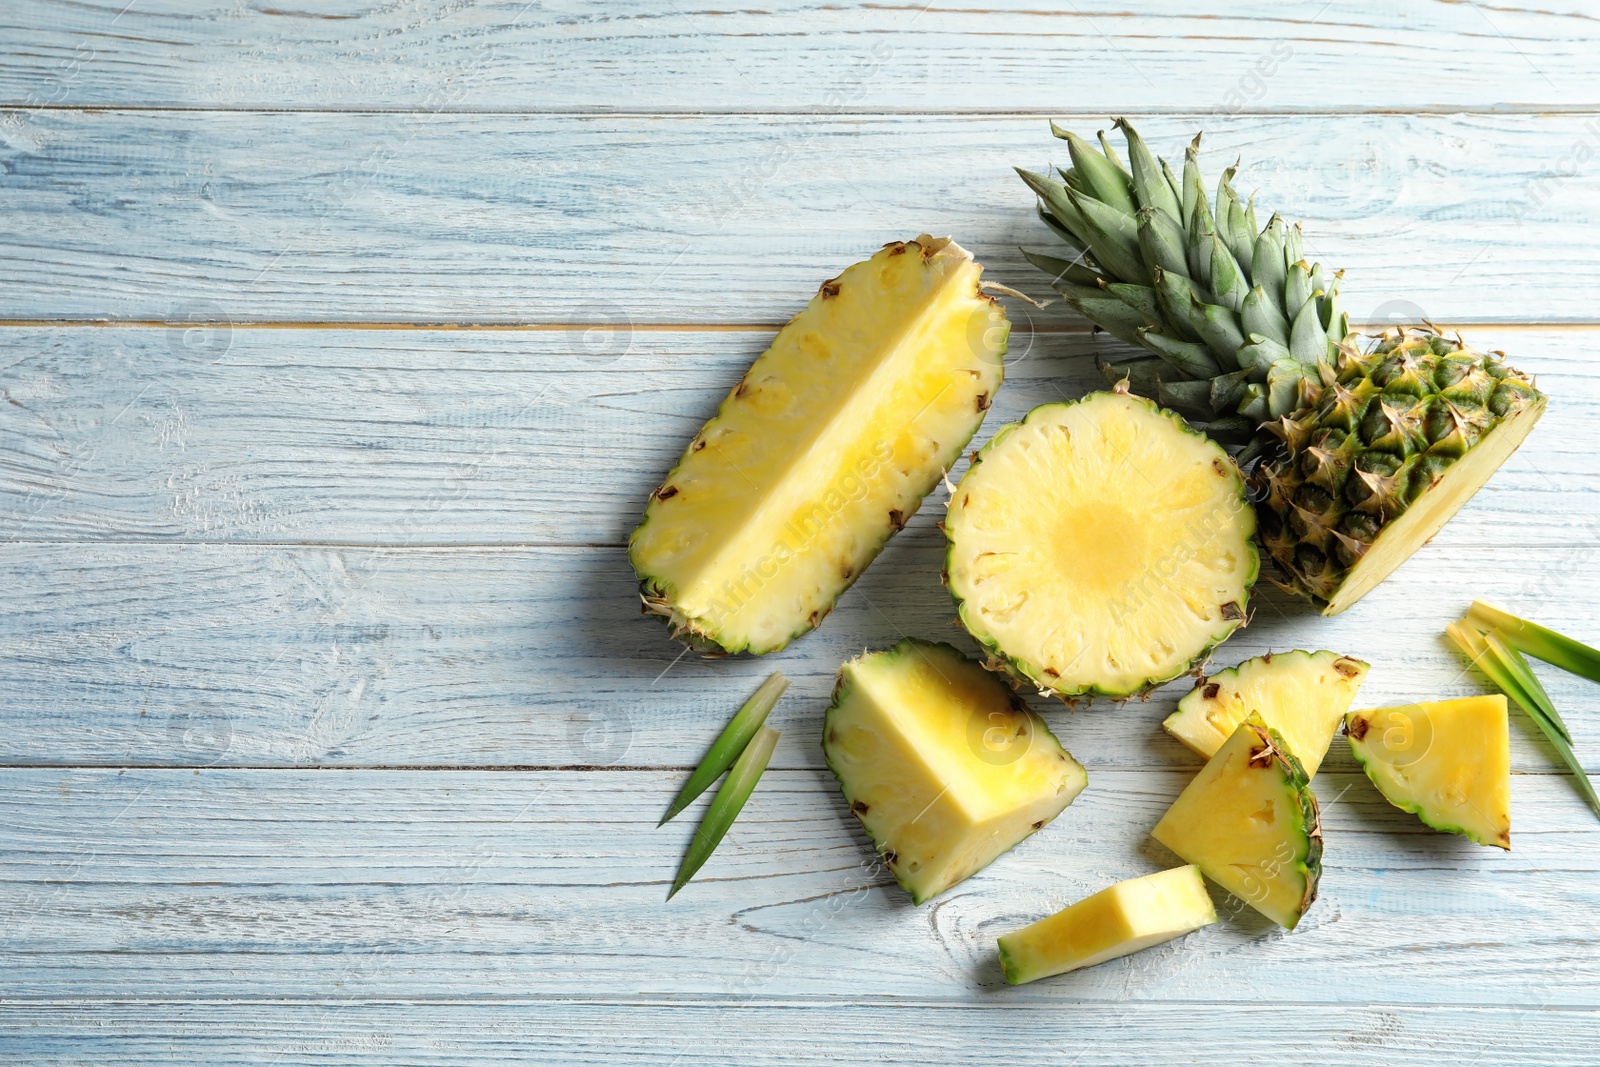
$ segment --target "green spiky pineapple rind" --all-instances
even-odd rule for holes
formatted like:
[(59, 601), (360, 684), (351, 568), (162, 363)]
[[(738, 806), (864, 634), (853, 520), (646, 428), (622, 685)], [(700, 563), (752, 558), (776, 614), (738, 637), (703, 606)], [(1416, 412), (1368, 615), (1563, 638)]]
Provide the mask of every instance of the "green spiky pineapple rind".
[[(897, 858), (887, 853), (888, 843), (878, 841), (855, 808), (846, 777), (834, 763), (826, 742), (835, 714), (849, 693), (852, 682), (846, 671), (847, 663), (838, 673), (829, 706), (825, 711), (822, 737), (824, 760), (839, 786), (847, 807), (856, 818), (885, 866), (904, 890), (911, 895), (914, 905), (920, 905), (937, 894), (922, 896), (902, 876), (898, 869)], [(907, 636), (889, 648), (872, 654), (890, 657), (913, 655), (925, 656), (928, 649), (937, 650), (970, 661), (966, 654), (947, 642), (934, 642)], [(1034, 729), (1040, 730), (1050, 742), (1065, 751), (1059, 740), (1040, 716), (1034, 715)], [(1012, 845), (1012, 850), (1043, 828), (1038, 826)], [(1020, 699), (1011, 694), (1014, 706), (1027, 711)]]
[[(984, 667), (1008, 677), (1014, 686), (1025, 684), (1033, 687), (1042, 695), (1056, 696), (1069, 704), (1079, 698), (1105, 697), (1121, 700), (1144, 696), (1160, 686), (1191, 671), (1209, 657), (1216, 647), (1245, 625), (1251, 592), (1260, 575), (1260, 557), (1254, 540), (1247, 536), (1246, 545), (1250, 560), (1248, 577), (1243, 581), (1243, 601), (1240, 605), (1241, 617), (1212, 640), (1184, 667), (1165, 677), (1147, 680), (1144, 684), (1130, 691), (1110, 690), (1091, 685), (1069, 691), (1047, 681), (1024, 661), (1010, 656), (969, 613), (966, 602), (948, 579), (956, 542), (947, 525), (941, 523), (947, 541), (943, 579), (953, 598), (961, 624), (985, 652)], [(979, 466), (990, 451), (996, 448), (1013, 432), (1037, 417), (1087, 401), (1098, 394), (1090, 394), (1078, 400), (1057, 402), (1034, 407), (1022, 420), (1006, 425), (981, 449), (972, 456), (969, 472)], [(1170, 422), (1181, 433), (1200, 438), (1207, 437), (1176, 414), (1141, 396), (1124, 394)], [(1242, 488), (1239, 503), (1244, 514), (1252, 514), (1246, 493)]]
[(1308, 386), (1305, 406), (1268, 427), (1282, 442), (1281, 451), (1262, 464), (1257, 478), (1266, 491), (1256, 507), (1262, 518), (1260, 540), (1290, 589), (1325, 606), (1384, 530), (1473, 449), (1530, 405), (1542, 409), (1547, 400), (1524, 375), (1504, 365), (1494, 353), (1482, 354), (1440, 335), (1408, 330), (1389, 330), (1368, 353), (1338, 345), (1333, 363), (1321, 367), (1318, 385)]
[(1362, 745), (1350, 732), (1350, 724), (1365, 713), (1358, 711), (1346, 714), (1345, 731), (1353, 755), (1375, 787), (1388, 803), (1397, 809), (1417, 817), (1420, 822), (1434, 830), (1463, 836), (1477, 844), (1492, 847), (1504, 847), (1504, 843), (1496, 839), (1486, 838), (1470, 829), (1453, 823), (1443, 817), (1429, 814), (1420, 800), (1397, 800), (1385, 787), (1374, 768), (1374, 764), (1382, 762), (1365, 754)]
[(1292, 930), (1317, 898), (1320, 878), (1323, 847), (1319, 805), (1310, 787), (1310, 781), (1300, 761), (1290, 750), (1279, 732), (1267, 726), (1259, 716), (1252, 714), (1243, 725), (1248, 726), (1265, 748), (1255, 755), (1269, 754), (1286, 776), (1287, 784), (1295, 791), (1301, 822), (1298, 830), (1306, 839), (1306, 854), (1294, 861), (1294, 870), (1304, 878), (1306, 888), (1295, 923), (1287, 927)]

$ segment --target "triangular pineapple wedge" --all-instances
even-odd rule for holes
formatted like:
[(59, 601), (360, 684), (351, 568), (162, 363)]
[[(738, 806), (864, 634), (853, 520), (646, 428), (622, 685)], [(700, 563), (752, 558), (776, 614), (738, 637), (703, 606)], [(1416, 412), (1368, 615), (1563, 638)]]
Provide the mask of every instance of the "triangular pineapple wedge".
[(1429, 827), (1462, 835), (1477, 843), (1510, 850), (1510, 768), (1508, 714), (1505, 696), (1498, 694), (1349, 713), (1346, 728), (1352, 750), (1382, 794), (1398, 808), (1415, 814)]
[(1211, 758), (1249, 715), (1258, 714), (1267, 726), (1279, 732), (1310, 778), (1314, 777), (1370, 666), (1361, 660), (1327, 651), (1310, 652), (1298, 650), (1253, 658), (1201, 680), (1179, 703), (1177, 710), (1162, 723), (1166, 731), (1201, 756)]
[(979, 288), (980, 266), (952, 240), (925, 236), (894, 243), (824, 284), (806, 308), (783, 328), (689, 445), (652, 497), (629, 545), (646, 612), (662, 617), (676, 638), (704, 651), (768, 653), (816, 627), (958, 457), (975, 432), (1002, 381), (1007, 325), (1002, 308)]
[(1235, 731), (1168, 810), (1152, 832), (1153, 837), (1230, 892), (1285, 928), (1293, 929), (1316, 896), (1321, 867), (1322, 843), (1318, 805), (1301, 767), (1280, 736), (1253, 715)]

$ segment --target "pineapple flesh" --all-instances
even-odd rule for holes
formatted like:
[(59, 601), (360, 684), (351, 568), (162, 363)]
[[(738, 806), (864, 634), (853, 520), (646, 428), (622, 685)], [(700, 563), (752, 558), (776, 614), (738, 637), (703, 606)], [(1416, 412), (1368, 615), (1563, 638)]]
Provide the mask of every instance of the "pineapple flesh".
[(1510, 850), (1510, 764), (1507, 698), (1499, 694), (1355, 712), (1349, 714), (1345, 728), (1354, 754), (1385, 798), (1394, 806), (1417, 815), (1423, 823), (1435, 829), (1463, 835), (1479, 844)]
[(1163, 816), (1151, 835), (1214, 881), (1279, 925), (1292, 930), (1316, 896), (1322, 851), (1319, 809), (1305, 773), (1280, 736), (1253, 715), (1234, 732)]
[(1302, 764), (1308, 778), (1314, 777), (1370, 666), (1361, 660), (1327, 651), (1310, 652), (1298, 650), (1253, 658), (1201, 680), (1191, 692), (1180, 699), (1177, 710), (1162, 723), (1165, 731), (1208, 760), (1252, 713), (1259, 716), (1266, 725), (1282, 734), (1286, 745)]
[(1218, 921), (1216, 912), (1199, 869), (1191, 865), (1117, 883), (1025, 928), (998, 939), (1001, 966), (1008, 984), (1021, 984), (1103, 963), (1180, 937)]
[(999, 432), (977, 456), (952, 496), (944, 526), (948, 541), (946, 579), (967, 630), (990, 651), (990, 663), (1043, 692), (1071, 698), (1084, 693), (1127, 697), (1169, 680), (1188, 670), (1243, 623), (1259, 564), (1243, 477), (1221, 448), (1145, 399), (1108, 391), (1071, 403), (1044, 405)]
[(1129, 151), (1126, 167), (1102, 134), (1100, 149), (1058, 126), (1074, 165), (1055, 175), (1018, 171), (1037, 196), (1040, 216), (1065, 242), (1071, 256), (1027, 254), (1032, 263), (1051, 274), (1062, 300), (1104, 331), (1145, 351), (1126, 360), (1100, 363), (1105, 376), (1180, 413), (1226, 444), (1239, 447), (1242, 464), (1262, 457), (1265, 498), (1259, 506), (1263, 542), (1288, 587), (1335, 615), (1360, 599), (1437, 532), (1515, 451), (1543, 412), (1545, 399), (1524, 376), (1505, 366), (1497, 354), (1480, 354), (1429, 329), (1392, 331), (1363, 348), (1339, 302), (1340, 273), (1303, 261), (1301, 231), (1274, 215), (1261, 227), (1252, 201), (1241, 201), (1231, 184), (1236, 168), (1225, 170), (1211, 197), (1200, 175), (1197, 135), (1178, 174), (1154, 156), (1130, 124), (1119, 120)]
[(828, 282), (754, 363), (653, 494), (629, 545), (645, 611), (663, 618), (676, 638), (708, 653), (770, 653), (817, 626), (958, 457), (980, 424), (1002, 379), (1007, 323), (999, 304), (979, 290), (980, 265), (954, 241), (926, 236), (892, 244)]
[(970, 876), (1054, 819), (1084, 789), (1087, 775), (1042, 722), (1001, 681), (951, 646), (907, 638), (888, 650), (864, 654), (843, 666), (824, 723), (824, 754), (850, 806), (901, 886), (920, 904)]

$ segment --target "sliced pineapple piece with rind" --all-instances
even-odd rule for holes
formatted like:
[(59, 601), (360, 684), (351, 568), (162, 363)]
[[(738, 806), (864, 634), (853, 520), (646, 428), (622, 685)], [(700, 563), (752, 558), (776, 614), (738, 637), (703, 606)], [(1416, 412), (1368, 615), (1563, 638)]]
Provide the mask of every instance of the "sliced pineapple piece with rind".
[(918, 905), (968, 877), (1053, 820), (1085, 787), (1087, 775), (1046, 726), (1002, 681), (951, 646), (907, 638), (888, 650), (864, 654), (842, 666), (824, 725), (824, 754), (850, 807), (878, 849), (886, 866)]
[(1266, 725), (1280, 733), (1291, 752), (1299, 759), (1309, 778), (1314, 777), (1370, 666), (1365, 661), (1331, 652), (1294, 651), (1264, 654), (1202, 679), (1163, 723), (1163, 729), (1201, 756), (1209, 759), (1251, 714), (1258, 714)]
[(1416, 814), (1424, 824), (1439, 830), (1463, 835), (1479, 844), (1510, 850), (1510, 763), (1508, 713), (1505, 695), (1498, 694), (1350, 712), (1345, 728), (1353, 752), (1383, 796), (1399, 809)]
[(1285, 928), (1293, 929), (1316, 896), (1321, 867), (1322, 843), (1318, 804), (1302, 768), (1281, 737), (1254, 715), (1241, 724), (1182, 793), (1151, 832), (1153, 837), (1227, 890)]

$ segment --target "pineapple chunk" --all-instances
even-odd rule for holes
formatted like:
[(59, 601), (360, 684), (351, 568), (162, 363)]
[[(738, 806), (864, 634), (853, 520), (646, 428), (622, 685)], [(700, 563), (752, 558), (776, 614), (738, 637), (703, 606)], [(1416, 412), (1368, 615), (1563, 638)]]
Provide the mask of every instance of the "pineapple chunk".
[(1025, 928), (998, 939), (1001, 965), (1008, 984), (1021, 984), (1098, 964), (1178, 938), (1217, 921), (1215, 909), (1198, 867), (1191, 865), (1117, 883)]
[(1314, 777), (1368, 670), (1367, 662), (1326, 651), (1311, 653), (1299, 650), (1254, 658), (1201, 680), (1178, 704), (1178, 709), (1163, 722), (1164, 730), (1203, 757), (1210, 758), (1250, 714), (1258, 714), (1265, 724), (1283, 735), (1287, 747), (1301, 761), (1308, 778)]
[(1252, 715), (1235, 731), (1168, 810), (1151, 835), (1230, 892), (1285, 928), (1293, 929), (1316, 896), (1322, 849), (1318, 806), (1298, 761), (1289, 753), (1281, 736)]
[(1086, 774), (1043, 723), (997, 678), (950, 646), (907, 638), (889, 650), (865, 654), (843, 666), (824, 723), (824, 753), (845, 797), (899, 883), (920, 904), (965, 879), (1051, 821), (1085, 788)]
[(629, 545), (646, 612), (662, 617), (677, 638), (706, 651), (768, 653), (816, 627), (958, 457), (980, 424), (1002, 380), (1007, 323), (998, 304), (979, 290), (980, 266), (955, 242), (926, 236), (892, 244), (823, 285), (808, 307), (786, 325), (705, 425), (652, 497)]
[(1043, 405), (998, 433), (975, 459), (952, 498), (946, 519), (948, 584), (967, 630), (991, 652), (991, 661), (1037, 689), (1069, 699), (1080, 694), (1128, 696), (1179, 676), (1243, 624), (1259, 562), (1252, 536), (1256, 525), (1240, 470), (1221, 448), (1151, 402), (1117, 392), (1101, 392), (1075, 402)]
[(1398, 808), (1415, 814), (1431, 828), (1464, 835), (1478, 844), (1510, 849), (1510, 766), (1507, 698), (1497, 694), (1349, 713), (1346, 728), (1352, 750), (1384, 797)]

